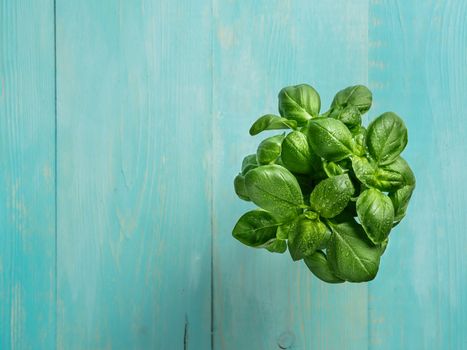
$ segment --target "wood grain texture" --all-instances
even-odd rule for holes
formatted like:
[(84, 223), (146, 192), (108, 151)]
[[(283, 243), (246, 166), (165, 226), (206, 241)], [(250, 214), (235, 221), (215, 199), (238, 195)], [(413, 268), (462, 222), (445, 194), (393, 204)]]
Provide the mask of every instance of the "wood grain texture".
[[(0, 344), (0, 349), (319, 349), (467, 349), (467, 236), (465, 232), (467, 135), (463, 117), (467, 108), (467, 4), (461, 1), (420, 0), (296, 1), (266, 0), (243, 2), (228, 0), (192, 1), (188, 0), (74, 1), (56, 0), (56, 22), (53, 1), (7, 0), (0, 2)], [(316, 280), (303, 263), (293, 263), (289, 257), (243, 246), (230, 236), (237, 217), (253, 206), (236, 198), (232, 183), (244, 155), (254, 152), (262, 136), (248, 137), (249, 126), (260, 115), (277, 110), (277, 92), (284, 86), (305, 82), (316, 86), (326, 109), (337, 89), (356, 83), (368, 83), (374, 94), (374, 105), (365, 122), (390, 109), (403, 116), (409, 130), (409, 145), (404, 154), (417, 175), (417, 186), (406, 218), (394, 231), (376, 280), (368, 284), (329, 285)], [(54, 24), (57, 36), (54, 49)]]
[(460, 1), (373, 1), (370, 9), (370, 84), (375, 93), (376, 111), (395, 110), (406, 120), (409, 132), (409, 145), (404, 154), (413, 168), (417, 178), (417, 186), (405, 220), (394, 231), (377, 280), (370, 284), (369, 324), (371, 349), (467, 349), (467, 292), (467, 242), (465, 209), (467, 205), (465, 174), (467, 154), (467, 131), (465, 124), (467, 81), (467, 3)]
[(209, 4), (199, 6), (189, 1), (138, 1), (124, 2), (87, 0), (72, 2), (58, 0), (57, 6), (58, 158), (58, 349), (206, 349), (210, 347), (210, 178), (209, 174), (211, 122), (210, 57), (211, 48)]
[(54, 56), (53, 1), (0, 1), (0, 218), (0, 349), (53, 349), (55, 341), (55, 170), (54, 141), (55, 124), (54, 99)]
[(327, 108), (338, 89), (356, 83), (367, 84), (368, 38), (368, 1), (347, 2), (343, 1), (324, 2), (316, 1), (257, 1), (246, 4), (232, 1), (214, 0), (214, 78), (213, 82), (214, 152), (214, 228), (214, 327), (215, 349), (362, 349), (367, 347), (367, 284), (326, 285), (315, 278), (302, 262), (293, 263), (288, 254), (280, 255), (246, 247), (232, 239), (231, 230), (240, 215), (253, 206), (249, 203), (241, 202), (233, 192), (233, 178), (238, 173), (243, 156), (255, 152), (261, 136), (253, 138), (248, 135), (249, 126), (260, 115), (271, 112), (277, 113), (277, 94), (283, 86), (306, 82), (315, 86), (322, 95), (323, 108)]

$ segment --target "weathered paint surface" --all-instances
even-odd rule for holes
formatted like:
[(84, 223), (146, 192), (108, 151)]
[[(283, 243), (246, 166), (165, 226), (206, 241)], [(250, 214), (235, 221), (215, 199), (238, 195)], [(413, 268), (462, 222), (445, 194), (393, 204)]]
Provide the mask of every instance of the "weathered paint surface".
[[(391, 0), (327, 1), (168, 1), (144, 0), (126, 1), (3, 0), (0, 9), (0, 349), (467, 349), (467, 236), (465, 232), (467, 129), (463, 127), (467, 101), (467, 5), (460, 1), (401, 1)], [(235, 198), (231, 184), (244, 154), (253, 153), (260, 137), (248, 137), (248, 127), (257, 116), (277, 110), (276, 94), (282, 86), (304, 82), (317, 86), (325, 109), (337, 89), (357, 82), (370, 85), (376, 102), (366, 122), (385, 110), (394, 110), (408, 122), (410, 144), (404, 154), (414, 168), (418, 183), (406, 220), (395, 229), (377, 279), (369, 284), (327, 285), (316, 280), (302, 263), (293, 263), (288, 256), (249, 249), (232, 240), (230, 231), (239, 215), (252, 206)]]
[(0, 349), (53, 349), (55, 342), (56, 307), (55, 284), (56, 280), (55, 217), (55, 156), (54, 37), (53, 1), (48, 0), (28, 1), (0, 1)]

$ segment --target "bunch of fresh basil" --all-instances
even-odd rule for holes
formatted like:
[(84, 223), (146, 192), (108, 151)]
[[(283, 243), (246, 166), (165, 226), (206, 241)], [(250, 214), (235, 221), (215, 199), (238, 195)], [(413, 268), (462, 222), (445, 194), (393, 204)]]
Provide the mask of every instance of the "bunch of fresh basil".
[(358, 84), (337, 92), (328, 111), (320, 115), (321, 98), (313, 87), (303, 84), (283, 88), (278, 95), (280, 116), (269, 114), (261, 117), (250, 127), (250, 135), (256, 135), (265, 130), (291, 129), (288, 133), (284, 132), (264, 139), (259, 145), (255, 154), (248, 155), (243, 159), (241, 171), (234, 179), (235, 192), (241, 199), (252, 202), (261, 208), (250, 211), (241, 216), (233, 230), (233, 236), (246, 245), (283, 254), (288, 249), (293, 260), (303, 260), (314, 275), (324, 281), (331, 283), (370, 281), (376, 276), (381, 257), (388, 243), (389, 233), (405, 216), (408, 204), (415, 186), (415, 176), (407, 163), (400, 155), (408, 142), (407, 129), (402, 120), (395, 113), (387, 112), (374, 119), (366, 129), (362, 124), (362, 115), (370, 109), (373, 95), (367, 87)]

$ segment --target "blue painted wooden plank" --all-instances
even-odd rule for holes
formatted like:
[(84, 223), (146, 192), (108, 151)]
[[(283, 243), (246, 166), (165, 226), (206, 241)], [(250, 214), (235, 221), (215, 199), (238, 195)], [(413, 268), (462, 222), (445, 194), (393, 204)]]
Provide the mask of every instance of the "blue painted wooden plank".
[(351, 84), (367, 82), (368, 47), (368, 1), (335, 1), (331, 2), (309, 1), (269, 1), (241, 2), (214, 0), (214, 77), (213, 82), (214, 101), (214, 252), (214, 293), (215, 349), (365, 349), (367, 345), (367, 284), (327, 285), (314, 278), (303, 263), (293, 263), (288, 254), (283, 256), (245, 247), (231, 238), (231, 231), (238, 217), (253, 205), (239, 200), (233, 192), (233, 178), (238, 172), (243, 156), (255, 152), (261, 136), (252, 138), (248, 134), (249, 125), (263, 113), (277, 112), (277, 93), (283, 86), (305, 82), (314, 85), (322, 93), (323, 108), (327, 108), (336, 91)]
[(211, 179), (209, 175), (211, 124), (211, 64), (210, 7), (208, 3), (201, 6), (190, 1), (137, 1), (125, 2), (85, 0), (72, 2), (57, 0), (58, 152), (58, 347), (62, 349), (166, 349), (206, 349), (210, 347), (210, 187)]
[(404, 154), (414, 169), (417, 179), (417, 186), (406, 219), (394, 230), (378, 279), (370, 286), (370, 346), (375, 349), (467, 349), (467, 299), (465, 291), (467, 287), (467, 242), (465, 209), (467, 205), (464, 159), (467, 159), (467, 130), (464, 126), (467, 106), (467, 46), (467, 3), (460, 1), (374, 1), (370, 9), (370, 81), (375, 93), (377, 111), (395, 110), (405, 119), (409, 130), (409, 145)]
[(1, 1), (0, 6), (0, 214), (0, 349), (53, 349), (55, 342), (55, 158), (54, 44), (53, 1), (46, 0), (36, 1)]

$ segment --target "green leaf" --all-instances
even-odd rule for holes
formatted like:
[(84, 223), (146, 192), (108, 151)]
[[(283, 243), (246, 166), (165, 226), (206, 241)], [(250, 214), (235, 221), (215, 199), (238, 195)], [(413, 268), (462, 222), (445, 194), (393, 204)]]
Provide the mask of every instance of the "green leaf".
[(362, 121), (361, 114), (358, 108), (349, 104), (346, 108), (340, 108), (340, 107), (335, 109), (330, 113), (329, 117), (339, 120), (343, 123), (349, 128), (355, 128), (361, 125)]
[(287, 222), (286, 222), (279, 226), (276, 235), (277, 239), (284, 240), (288, 239), (289, 236), (294, 234), (299, 218), (300, 217), (297, 217), (292, 220)]
[(318, 213), (317, 213), (313, 211), (308, 210), (303, 213), (303, 215), (304, 217), (309, 219), (312, 220), (317, 220), (319, 217)]
[(242, 162), (242, 175), (246, 175), (246, 173), (250, 170), (254, 169), (254, 168), (258, 167), (257, 158), (256, 159), (256, 154), (250, 154), (245, 157)]
[(246, 201), (250, 201), (250, 199), (247, 192), (245, 184), (245, 178), (243, 175), (239, 174), (235, 177), (234, 182), (234, 186), (235, 192), (239, 198)]
[(345, 173), (347, 171), (344, 169), (338, 164), (334, 162), (323, 161), (323, 168), (328, 177), (331, 177), (341, 175)]
[(276, 253), (284, 253), (287, 249), (287, 242), (284, 240), (275, 239), (265, 246), (265, 247), (269, 252)]
[(308, 143), (306, 135), (299, 131), (293, 131), (286, 136), (282, 144), (282, 150), (281, 157), (282, 161), (286, 168), (293, 172), (300, 174), (308, 174), (312, 172), (312, 152), (310, 147)]
[(256, 135), (265, 130), (291, 129), (295, 129), (297, 126), (297, 122), (294, 120), (290, 120), (271, 114), (267, 114), (257, 119), (251, 127), (249, 131), (250, 135), (252, 136)]
[(386, 250), (387, 246), (388, 246), (389, 238), (388, 236), (380, 245), (380, 255), (382, 256)]
[(271, 214), (262, 210), (254, 210), (246, 213), (240, 217), (233, 230), (232, 236), (244, 244), (253, 247), (263, 247), (276, 238), (277, 227), (279, 224)]
[(283, 88), (279, 93), (278, 97), (279, 99), (279, 111), (282, 117), (297, 121), (299, 125), (303, 125), (308, 120), (314, 117), (318, 116), (321, 104), (319, 95), (314, 88), (306, 84), (300, 84), (302, 85), (291, 86)]
[(353, 185), (347, 173), (342, 175), (336, 176), (323, 180), (317, 184), (310, 196), (310, 202), (311, 208), (325, 218), (332, 218), (342, 212), (347, 205), (355, 190)]
[(347, 221), (329, 222), (332, 232), (331, 239), (327, 251), (327, 257), (334, 272), (341, 279), (352, 282), (361, 282), (373, 280), (378, 271), (380, 259), (380, 247), (372, 245), (367, 239), (363, 229), (355, 220), (351, 219)]
[(394, 223), (398, 223), (405, 217), (408, 205), (415, 187), (415, 184), (411, 185), (408, 185), (401, 188), (395, 191), (396, 192), (389, 193), (389, 198), (390, 198), (394, 208)]
[(320, 244), (319, 249), (327, 249), (331, 238), (332, 233), (331, 229), (327, 226), (326, 227), (326, 233), (322, 241), (321, 242), (321, 246)]
[(408, 184), (413, 184), (415, 180), (414, 174), (405, 160), (399, 156), (390, 164), (379, 166), (364, 157), (352, 157), (352, 164), (356, 177), (364, 184), (368, 187), (376, 188), (382, 191), (387, 191), (392, 192)]
[(354, 142), (351, 134), (347, 127), (340, 121), (330, 118), (319, 118), (310, 121), (308, 127), (308, 140), (314, 153), (323, 158), (329, 161), (338, 161), (344, 159), (353, 153)]
[(374, 189), (368, 189), (361, 193), (357, 201), (357, 211), (359, 219), (368, 237), (373, 243), (378, 244), (384, 241), (389, 235), (394, 219), (394, 209), (390, 198), (378, 190)]
[(367, 150), (366, 143), (366, 135), (367, 131), (365, 127), (361, 126), (357, 127), (355, 127), (351, 129), (350, 130), (353, 136), (355, 146), (354, 147), (354, 153), (358, 156), (363, 156), (365, 155)]
[(304, 204), (301, 191), (297, 181), (293, 175), (285, 168), (279, 165), (265, 165), (252, 170), (247, 173), (245, 179), (246, 189), (251, 200), (260, 207), (275, 214), (279, 218), (292, 218), (296, 216), (298, 207)]
[(344, 281), (335, 275), (328, 261), (326, 255), (321, 251), (319, 250), (310, 256), (304, 258), (305, 263), (309, 269), (316, 277), (325, 282), (332, 283), (343, 283)]
[(361, 114), (365, 113), (370, 109), (372, 102), (372, 94), (370, 90), (366, 87), (362, 85), (354, 85), (346, 88), (338, 92), (335, 96), (331, 104), (331, 108), (339, 107), (344, 108), (348, 106), (353, 106), (357, 108)]
[(305, 217), (301, 217), (298, 222), (295, 231), (289, 233), (288, 244), (289, 251), (293, 260), (296, 261), (313, 254), (318, 249), (319, 249), (326, 237), (327, 229), (325, 225), (318, 220), (311, 220)]
[(285, 136), (282, 134), (280, 135), (273, 136), (265, 139), (260, 143), (258, 147), (256, 157), (257, 155), (257, 162), (260, 164), (269, 164), (275, 161), (281, 154), (281, 145), (283, 140)]
[(395, 160), (404, 149), (408, 141), (407, 129), (403, 121), (395, 113), (387, 112), (377, 118), (369, 125), (366, 138), (369, 153), (379, 165), (383, 165), (388, 164)]

